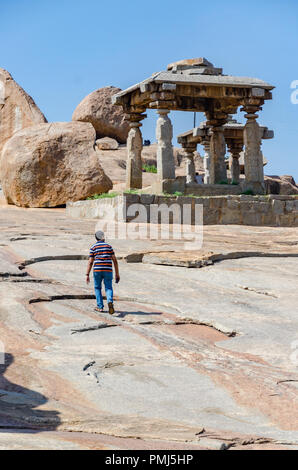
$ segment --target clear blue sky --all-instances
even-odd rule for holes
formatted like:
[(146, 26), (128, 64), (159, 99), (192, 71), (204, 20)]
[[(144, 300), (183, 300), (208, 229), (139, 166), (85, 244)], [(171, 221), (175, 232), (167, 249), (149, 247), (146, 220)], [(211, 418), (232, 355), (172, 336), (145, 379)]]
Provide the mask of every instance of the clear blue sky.
[[(82, 98), (97, 88), (112, 85), (125, 88), (166, 67), (168, 63), (185, 58), (204, 56), (216, 65), (224, 68), (224, 73), (261, 78), (276, 86), (272, 100), (266, 103), (258, 121), (275, 130), (275, 140), (263, 142), (263, 152), (271, 162), (266, 169), (266, 174), (292, 174), (298, 179), (297, 139), (298, 135), (298, 106), (291, 103), (291, 82), (298, 79), (298, 0), (183, 0), (120, 1), (80, 0), (0, 0), (1, 23), (0, 34), (0, 66), (8, 70), (19, 84), (33, 97), (49, 121), (70, 121), (73, 111)], [(192, 127), (193, 117), (191, 113), (172, 113), (175, 135)], [(155, 112), (149, 112), (143, 128), (144, 137), (153, 140), (155, 132)]]

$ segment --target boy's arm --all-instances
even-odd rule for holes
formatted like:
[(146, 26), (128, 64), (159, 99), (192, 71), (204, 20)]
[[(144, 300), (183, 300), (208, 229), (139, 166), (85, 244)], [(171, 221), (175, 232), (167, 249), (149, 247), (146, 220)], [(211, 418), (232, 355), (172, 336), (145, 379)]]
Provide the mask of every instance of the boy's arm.
[(89, 284), (90, 282), (90, 272), (92, 268), (94, 262), (94, 258), (90, 256), (87, 268), (86, 277), (86, 283)]
[(114, 264), (116, 280), (117, 284), (120, 280), (119, 267), (117, 259), (115, 255), (113, 255), (112, 258), (113, 264)]

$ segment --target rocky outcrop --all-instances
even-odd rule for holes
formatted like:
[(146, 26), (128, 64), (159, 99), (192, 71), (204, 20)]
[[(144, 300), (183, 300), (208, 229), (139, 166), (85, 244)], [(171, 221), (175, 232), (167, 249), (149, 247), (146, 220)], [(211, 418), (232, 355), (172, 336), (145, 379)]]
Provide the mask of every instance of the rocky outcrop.
[(293, 177), (289, 175), (278, 176), (274, 175), (272, 176), (265, 176), (265, 182), (267, 195), (268, 194), (291, 195), (298, 194), (298, 188)]
[(22, 129), (38, 124), (47, 122), (45, 117), (30, 96), (15, 82), (10, 74), (4, 69), (0, 68), (0, 154), (5, 143), (14, 133)]
[(105, 174), (100, 165), (97, 152), (94, 150), (95, 132), (91, 124), (74, 122), (68, 123), (60, 123), (42, 124), (17, 132), (5, 145), (2, 152), (0, 164), (0, 174), (4, 194), (8, 202), (23, 207), (53, 207), (65, 204), (68, 200), (75, 201), (97, 194), (106, 192), (112, 188), (112, 182)]
[(108, 137), (114, 138), (120, 143), (124, 143), (126, 142), (129, 130), (129, 126), (121, 107), (113, 105), (110, 97), (122, 90), (112, 86), (96, 90), (85, 97), (79, 104), (73, 113), (72, 120), (75, 121), (89, 122), (92, 124), (96, 131), (97, 138)]
[(96, 142), (96, 147), (100, 150), (116, 150), (120, 147), (119, 146), (118, 142), (114, 139), (107, 137), (99, 139)]

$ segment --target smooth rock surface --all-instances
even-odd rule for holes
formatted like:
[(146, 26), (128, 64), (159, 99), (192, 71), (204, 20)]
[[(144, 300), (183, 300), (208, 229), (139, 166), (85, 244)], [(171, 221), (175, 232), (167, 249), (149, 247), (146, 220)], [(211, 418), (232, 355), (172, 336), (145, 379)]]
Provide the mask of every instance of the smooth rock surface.
[(89, 122), (95, 127), (97, 138), (108, 137), (115, 139), (120, 143), (125, 143), (129, 132), (129, 126), (127, 121), (125, 121), (125, 116), (121, 108), (112, 104), (111, 97), (115, 94), (122, 90), (112, 86), (96, 90), (85, 97), (79, 104), (73, 113), (72, 120), (77, 121)]
[[(224, 443), (230, 449), (296, 449), (298, 444), (297, 417), (297, 284), (297, 229), (287, 228), (223, 226), (205, 227), (203, 251), (225, 254), (245, 250), (278, 255), (271, 258), (228, 258), (201, 269), (120, 262), (121, 283), (115, 287), (116, 313), (112, 318), (105, 312), (99, 315), (95, 312), (92, 286), (85, 285), (85, 271), (89, 248), (94, 240), (95, 221), (66, 219), (64, 209), (24, 209), (2, 205), (0, 209), (0, 249), (6, 275), (0, 277), (0, 337), (5, 347), (5, 366), (0, 369), (0, 449), (7, 449), (220, 449)], [(176, 254), (183, 256), (183, 245), (174, 240), (129, 240), (109, 240), (120, 257), (140, 251), (147, 252), (164, 252), (168, 244)]]
[(119, 146), (118, 142), (114, 139), (107, 137), (104, 138), (96, 140), (96, 147), (100, 150), (117, 150)]
[(4, 69), (0, 68), (0, 155), (4, 145), (14, 133), (22, 129), (38, 124), (47, 122), (47, 120), (34, 101), (14, 80), (10, 74)]
[(18, 132), (8, 141), (3, 149), (0, 165), (0, 172), (4, 195), (9, 203), (24, 207), (53, 207), (65, 204), (69, 200), (73, 201), (83, 199), (93, 195), (106, 192), (112, 188), (112, 183), (101, 168), (98, 155), (94, 149), (95, 132), (91, 124), (75, 122), (59, 123), (41, 124)]

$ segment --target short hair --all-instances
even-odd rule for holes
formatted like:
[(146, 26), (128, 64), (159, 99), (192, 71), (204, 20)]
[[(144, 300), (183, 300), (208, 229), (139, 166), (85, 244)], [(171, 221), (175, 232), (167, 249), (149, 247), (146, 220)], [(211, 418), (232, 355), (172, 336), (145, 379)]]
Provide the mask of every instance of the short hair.
[(105, 239), (105, 235), (104, 232), (99, 230), (99, 231), (96, 232), (95, 235), (96, 240), (101, 241), (99, 240), (103, 240)]

